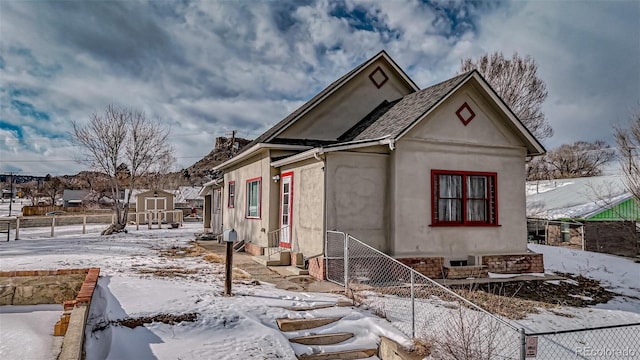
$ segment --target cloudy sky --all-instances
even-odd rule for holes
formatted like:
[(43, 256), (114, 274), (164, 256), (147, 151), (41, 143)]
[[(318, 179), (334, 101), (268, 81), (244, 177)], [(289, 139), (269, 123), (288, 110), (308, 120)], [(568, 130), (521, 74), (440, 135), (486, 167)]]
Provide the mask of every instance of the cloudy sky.
[(632, 110), (640, 106), (640, 1), (574, 1), (490, 2), (428, 1), (248, 1), (186, 0), (124, 1), (26, 1), (0, 0), (0, 173), (9, 171), (35, 175), (69, 175), (85, 168), (73, 160), (78, 149), (70, 142), (71, 121), (86, 122), (92, 112), (102, 113), (108, 104), (135, 107), (170, 128), (178, 169), (188, 166), (212, 150), (215, 138), (237, 130), (240, 137), (254, 138), (360, 62), (385, 49), (421, 88), (454, 76), (463, 57), (476, 57), (486, 52), (503, 51), (508, 57), (514, 52), (531, 55), (539, 65), (539, 76), (546, 82), (549, 95), (543, 108), (556, 134), (543, 142), (549, 148), (578, 140), (604, 139), (612, 144), (611, 125), (625, 122)]

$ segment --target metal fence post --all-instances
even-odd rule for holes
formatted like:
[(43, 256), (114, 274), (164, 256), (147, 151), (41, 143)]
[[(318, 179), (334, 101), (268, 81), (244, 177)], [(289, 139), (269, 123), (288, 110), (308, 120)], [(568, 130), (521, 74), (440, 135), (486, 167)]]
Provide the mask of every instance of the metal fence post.
[(411, 305), (411, 310), (412, 328), (411, 332), (412, 338), (415, 338), (415, 307), (414, 286), (414, 273), (412, 270), (410, 273), (410, 285)]
[(520, 331), (520, 358), (521, 360), (525, 360), (526, 358), (526, 336), (524, 328), (521, 328)]
[(349, 255), (348, 250), (348, 234), (345, 233), (344, 240), (344, 250), (343, 259), (344, 267), (344, 275), (345, 295), (349, 296), (348, 295), (348, 275), (349, 277), (348, 270)]

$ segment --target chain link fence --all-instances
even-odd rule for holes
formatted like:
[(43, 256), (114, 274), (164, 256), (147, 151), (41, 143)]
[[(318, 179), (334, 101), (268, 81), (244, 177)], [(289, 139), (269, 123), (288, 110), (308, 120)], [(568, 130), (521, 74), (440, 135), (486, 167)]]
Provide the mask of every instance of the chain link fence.
[(587, 359), (591, 360), (602, 359), (640, 359), (640, 324), (631, 324), (599, 327), (551, 332), (527, 333), (528, 338), (537, 344), (536, 358), (541, 359)]
[(575, 331), (526, 334), (524, 330), (505, 319), (489, 312), (444, 286), (377, 250), (342, 232), (328, 230), (326, 240), (326, 275), (328, 280), (344, 286), (347, 293), (358, 305), (366, 307), (376, 314), (385, 318), (406, 335), (423, 341), (429, 347), (434, 358), (451, 359), (524, 359), (528, 358), (547, 359), (597, 359), (600, 353), (606, 355), (618, 349), (640, 356), (640, 323), (630, 326), (601, 328), (580, 332)]

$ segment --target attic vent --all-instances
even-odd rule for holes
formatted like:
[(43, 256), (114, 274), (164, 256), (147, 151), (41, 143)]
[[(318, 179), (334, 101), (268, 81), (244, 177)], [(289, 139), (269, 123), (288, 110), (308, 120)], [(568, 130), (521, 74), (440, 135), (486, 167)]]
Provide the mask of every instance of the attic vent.
[(468, 125), (470, 121), (474, 119), (475, 115), (475, 114), (467, 103), (465, 102), (456, 112), (456, 114), (459, 120), (466, 126)]
[(370, 79), (378, 89), (382, 87), (388, 80), (389, 79), (382, 69), (381, 69), (379, 65), (369, 76)]

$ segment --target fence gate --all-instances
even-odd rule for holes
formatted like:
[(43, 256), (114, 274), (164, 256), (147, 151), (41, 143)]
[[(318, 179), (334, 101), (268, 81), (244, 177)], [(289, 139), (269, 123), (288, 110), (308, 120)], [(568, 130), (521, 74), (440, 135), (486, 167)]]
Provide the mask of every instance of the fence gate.
[(345, 274), (344, 270), (346, 235), (344, 232), (334, 231), (327, 231), (326, 236), (326, 242), (325, 247), (326, 251), (325, 256), (325, 267), (327, 280), (343, 286), (345, 285)]

